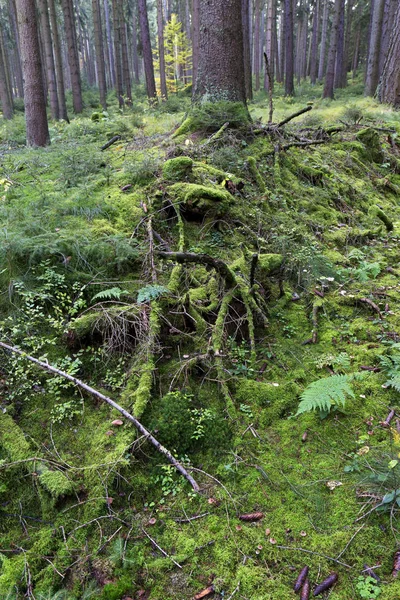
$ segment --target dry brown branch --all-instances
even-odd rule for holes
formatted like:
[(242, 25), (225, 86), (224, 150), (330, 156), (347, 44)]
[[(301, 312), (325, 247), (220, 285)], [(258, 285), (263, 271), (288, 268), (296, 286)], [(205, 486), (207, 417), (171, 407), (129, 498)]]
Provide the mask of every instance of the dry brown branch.
[(276, 127), (278, 129), (282, 127), (289, 122), (295, 118), (299, 116), (312, 110), (312, 106), (308, 106), (304, 108), (289, 116), (280, 122)]
[(93, 396), (105, 402), (122, 414), (127, 420), (131, 422), (140, 433), (155, 447), (157, 451), (164, 455), (167, 459), (189, 482), (197, 493), (200, 489), (198, 484), (181, 463), (175, 459), (171, 453), (163, 446), (158, 441), (137, 419), (113, 400), (76, 378), (46, 363), (28, 355), (20, 349), (0, 341), (0, 347), (22, 356), (42, 369), (54, 374), (62, 377), (70, 381)]

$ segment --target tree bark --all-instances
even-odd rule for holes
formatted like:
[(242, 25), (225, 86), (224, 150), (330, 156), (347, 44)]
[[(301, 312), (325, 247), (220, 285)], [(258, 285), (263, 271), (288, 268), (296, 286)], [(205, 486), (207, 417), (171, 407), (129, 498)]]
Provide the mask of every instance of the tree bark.
[(64, 77), (60, 42), (54, 0), (48, 0), (48, 3), (53, 42), (54, 58), (56, 76), (57, 90), (59, 109), (59, 118), (68, 122), (69, 122), (66, 105), (64, 82)]
[(400, 3), (396, 10), (395, 16), (391, 31), (392, 31), (389, 44), (388, 52), (379, 86), (378, 94), (380, 101), (391, 105), (395, 108), (400, 108)]
[(284, 0), (285, 12), (285, 59), (285, 96), (294, 96), (294, 32), (293, 9), (293, 4), (292, 0)]
[(378, 84), (380, 75), (379, 70), (380, 48), (382, 29), (382, 24), (385, 5), (385, 0), (375, 0), (374, 5), (374, 9), (372, 18), (368, 60), (366, 73), (365, 90), (365, 96), (374, 96)]
[(320, 19), (320, 6), (321, 0), (316, 0), (313, 17), (312, 35), (311, 39), (310, 56), (310, 81), (312, 85), (316, 85), (317, 75), (317, 56), (319, 35)]
[(47, 0), (38, 0), (38, 9), (40, 17), (42, 37), (43, 35), (46, 72), (47, 76), (47, 83), (50, 100), (50, 106), (51, 116), (53, 120), (59, 120), (59, 108), (55, 67), (53, 52), (53, 45), (51, 35), (50, 24)]
[[(8, 89), (5, 67), (5, 58), (3, 54), (2, 48), (0, 46), (0, 99), (2, 108), (3, 118), (10, 121), (13, 117), (13, 105), (10, 101), (10, 97)], [(0, 29), (1, 31), (1, 24)]]
[(107, 96), (106, 79), (105, 66), (104, 53), (103, 40), (101, 20), (101, 16), (99, 0), (92, 0), (93, 25), (94, 29), (95, 50), (96, 54), (97, 76), (99, 89), (100, 101), (101, 106), (105, 110), (107, 109), (106, 94)]
[(141, 37), (143, 52), (144, 65), (147, 93), (150, 104), (154, 104), (157, 103), (157, 95), (154, 74), (154, 69), (151, 44), (147, 8), (146, 0), (138, 0), (138, 5)]
[(266, 27), (266, 31), (265, 52), (268, 58), (268, 62), (270, 73), (270, 78), (269, 78), (265, 68), (264, 77), (264, 90), (268, 91), (269, 87), (269, 81), (271, 78), (271, 83), (273, 86), (274, 76), (274, 69), (275, 59), (274, 52), (275, 48), (274, 39), (274, 23), (276, 19), (276, 5), (275, 0), (268, 0), (267, 11)]
[(324, 77), (325, 71), (326, 48), (327, 46), (328, 23), (329, 19), (329, 0), (322, 0), (324, 6), (322, 22), (322, 29), (320, 51), (319, 57), (318, 78), (318, 82), (321, 83)]
[(140, 73), (139, 64), (138, 47), (137, 26), (137, 22), (136, 13), (134, 13), (132, 20), (132, 53), (134, 80), (135, 83), (138, 84), (140, 83)]
[(246, 102), (243, 45), (242, 14), (242, 0), (201, 0), (199, 9), (200, 25), (198, 74), (193, 96), (193, 102), (216, 102), (221, 101)]
[(343, 87), (343, 71), (345, 70), (344, 57), (345, 30), (345, 0), (343, 2), (343, 10), (341, 11), (338, 28), (337, 46), (336, 57), (335, 76), (334, 87), (339, 88)]
[(17, 85), (17, 90), (18, 94), (22, 99), (23, 95), (23, 81), (21, 65), (20, 50), (20, 43), (18, 30), (17, 23), (17, 18), (16, 13), (15, 0), (9, 0), (8, 4), (9, 10), (10, 23), (14, 36), (16, 54), (15, 67), (15, 73)]
[(113, 44), (111, 26), (109, 10), (109, 5), (108, 0), (104, 0), (104, 11), (105, 21), (106, 39), (110, 66), (111, 84), (114, 88), (116, 84), (115, 68), (115, 64), (113, 48)]
[(250, 34), (250, 21), (249, 0), (242, 0), (242, 18), (243, 40), (243, 50), (244, 66), (245, 82), (246, 98), (251, 101), (253, 97), (252, 86), (252, 78), (251, 57)]
[(18, 25), (20, 38), (22, 67), (24, 82), (25, 117), (26, 123), (27, 144), (30, 146), (45, 146), (49, 144), (50, 140), (47, 120), (45, 98), (43, 85), (42, 70), (40, 60), (40, 52), (36, 14), (36, 8), (34, 0), (17, 0), (17, 5)]
[(254, 34), (253, 38), (254, 42), (253, 61), (253, 68), (255, 75), (255, 89), (257, 92), (260, 88), (260, 38), (261, 16), (261, 0), (255, 0), (254, 19)]
[(158, 54), (159, 60), (160, 82), (160, 87), (161, 95), (162, 99), (166, 100), (168, 98), (168, 94), (166, 82), (165, 62), (164, 41), (164, 22), (163, 13), (162, 0), (157, 0), (157, 17), (158, 39)]
[(323, 98), (334, 98), (334, 83), (336, 59), (336, 55), (338, 40), (338, 36), (339, 24), (342, 12), (344, 8), (344, 0), (335, 0), (335, 4), (329, 50), (327, 68), (323, 93)]
[(81, 113), (83, 109), (83, 104), (81, 86), (81, 80), (79, 64), (79, 60), (76, 37), (75, 18), (73, 4), (72, 0), (61, 0), (61, 2), (64, 18), (64, 24), (67, 44), (68, 56), (68, 60), (71, 82), (73, 102), (73, 109), (76, 114)]
[(193, 78), (193, 89), (197, 79), (199, 56), (199, 16), (200, 0), (192, 0), (192, 43), (193, 47), (192, 60), (193, 68), (192, 66)]

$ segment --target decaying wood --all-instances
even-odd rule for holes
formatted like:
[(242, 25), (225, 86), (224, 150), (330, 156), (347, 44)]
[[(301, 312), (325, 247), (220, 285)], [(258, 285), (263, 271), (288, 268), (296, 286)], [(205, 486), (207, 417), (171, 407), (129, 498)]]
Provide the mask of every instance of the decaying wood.
[(383, 319), (383, 316), (379, 308), (373, 301), (368, 298), (363, 297), (363, 298), (358, 299), (360, 300), (358, 301), (368, 305), (369, 306), (379, 315), (380, 319)]
[(206, 265), (213, 267), (221, 276), (225, 281), (229, 287), (234, 287), (236, 284), (236, 280), (233, 273), (229, 268), (227, 264), (218, 258), (214, 258), (206, 254), (200, 254), (185, 252), (167, 252), (159, 251), (157, 256), (173, 261), (175, 261), (181, 264), (188, 263), (194, 263)]
[(207, 598), (213, 594), (215, 590), (213, 585), (210, 586), (198, 593), (194, 596), (194, 600), (202, 600), (203, 598)]
[(261, 520), (264, 516), (264, 513), (260, 512), (254, 512), (256, 513), (251, 513), (240, 515), (238, 518), (243, 521), (248, 522), (253, 522)]
[(112, 137), (108, 142), (101, 147), (101, 151), (103, 151), (107, 149), (116, 142), (120, 140), (121, 138), (121, 136), (119, 135), (115, 135), (117, 136)]
[(19, 354), (31, 362), (35, 364), (40, 368), (70, 381), (93, 396), (105, 402), (124, 416), (127, 420), (131, 422), (140, 433), (155, 447), (157, 451), (164, 455), (171, 464), (176, 468), (179, 473), (185, 477), (195, 491), (199, 492), (200, 489), (198, 484), (181, 463), (175, 459), (171, 453), (131, 414), (113, 400), (80, 380), (59, 369), (54, 367), (27, 354), (18, 348), (0, 341), (0, 347), (1, 347), (13, 353)]

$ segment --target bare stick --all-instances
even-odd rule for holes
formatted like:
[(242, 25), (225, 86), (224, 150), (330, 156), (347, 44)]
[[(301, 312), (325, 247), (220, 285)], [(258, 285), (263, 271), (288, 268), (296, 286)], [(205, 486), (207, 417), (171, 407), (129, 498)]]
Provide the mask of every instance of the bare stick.
[(112, 137), (108, 142), (101, 147), (101, 151), (104, 151), (116, 142), (121, 139), (121, 136), (119, 135), (115, 135), (117, 136)]
[(0, 346), (11, 352), (19, 354), (35, 364), (42, 369), (54, 374), (62, 377), (70, 381), (93, 396), (102, 400), (122, 414), (126, 419), (132, 423), (135, 427), (160, 453), (164, 455), (167, 459), (189, 482), (194, 490), (198, 493), (200, 489), (197, 483), (180, 462), (176, 460), (173, 456), (137, 419), (113, 400), (76, 378), (63, 371), (33, 357), (28, 355), (23, 351), (16, 347), (0, 342)]
[(316, 303), (314, 303), (312, 311), (312, 323), (313, 327), (312, 334), (312, 342), (313, 344), (317, 343), (318, 337), (318, 313), (320, 306)]
[(161, 548), (153, 538), (147, 533), (145, 529), (141, 529), (146, 536), (151, 542), (163, 555), (171, 560), (178, 568), (182, 569), (182, 566), (177, 562)]
[(295, 118), (302, 115), (303, 114), (312, 110), (312, 106), (308, 106), (304, 108), (289, 116), (280, 122), (277, 126), (277, 128), (280, 128)]
[(379, 308), (373, 301), (368, 298), (362, 297), (364, 298), (359, 298), (359, 301), (369, 306), (379, 315), (380, 319), (383, 319), (383, 316)]
[(362, 525), (362, 526), (357, 529), (357, 530), (350, 539), (343, 550), (341, 551), (337, 557), (338, 560), (346, 551), (354, 539), (363, 528), (364, 528), (365, 524)]
[(194, 516), (181, 519), (180, 518), (174, 519), (175, 522), (180, 523), (188, 523), (194, 520), (196, 520), (204, 517), (209, 515), (210, 513), (208, 512), (197, 515), (194, 515)]
[(235, 594), (239, 591), (240, 587), (240, 582), (239, 582), (236, 587), (233, 591), (231, 595), (227, 598), (227, 600), (231, 600)]
[(273, 84), (271, 74), (270, 66), (268, 56), (265, 51), (264, 53), (264, 57), (268, 82), (269, 105), (269, 117), (268, 124), (272, 123), (273, 113), (274, 109), (273, 104)]
[(286, 546), (277, 545), (276, 547), (280, 549), (298, 551), (321, 557), (351, 569), (352, 567), (349, 565), (332, 557), (305, 549), (296, 547)]

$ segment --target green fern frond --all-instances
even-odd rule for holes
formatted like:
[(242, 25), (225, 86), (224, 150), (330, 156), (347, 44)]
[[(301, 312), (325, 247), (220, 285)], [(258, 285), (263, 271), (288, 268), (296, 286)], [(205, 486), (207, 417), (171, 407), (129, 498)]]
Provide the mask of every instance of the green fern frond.
[(355, 395), (351, 384), (353, 381), (362, 379), (366, 374), (354, 373), (343, 375), (337, 374), (329, 377), (323, 378), (313, 382), (305, 389), (301, 395), (301, 399), (296, 416), (306, 412), (318, 410), (322, 412), (329, 412), (333, 405), (345, 407), (346, 398), (350, 395), (353, 399)]
[(156, 299), (163, 295), (170, 294), (169, 289), (161, 285), (152, 284), (154, 285), (149, 285), (140, 289), (138, 292), (137, 302), (140, 304)]
[(92, 302), (100, 300), (100, 301), (105, 300), (118, 300), (120, 299), (122, 295), (128, 294), (128, 292), (124, 290), (122, 290), (118, 287), (112, 287), (114, 288), (109, 288), (105, 290), (103, 290), (98, 293), (92, 298)]
[(394, 388), (396, 391), (400, 392), (400, 372), (396, 373), (398, 374), (393, 374), (391, 378), (387, 381), (385, 382), (385, 386)]

